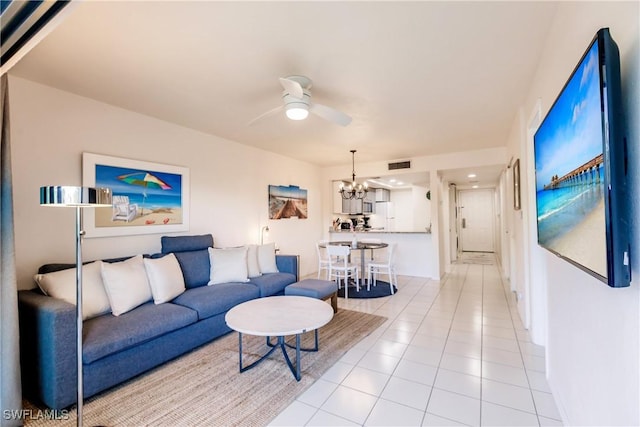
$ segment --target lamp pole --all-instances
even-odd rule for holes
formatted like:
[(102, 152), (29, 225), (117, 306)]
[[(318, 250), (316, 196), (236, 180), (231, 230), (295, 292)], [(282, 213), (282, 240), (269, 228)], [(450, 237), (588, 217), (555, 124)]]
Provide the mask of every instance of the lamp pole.
[(40, 206), (67, 207), (74, 207), (76, 211), (76, 225), (75, 229), (76, 241), (76, 354), (77, 362), (76, 366), (77, 372), (77, 426), (82, 427), (83, 411), (83, 371), (82, 352), (83, 330), (82, 295), (82, 238), (85, 233), (82, 229), (82, 217), (81, 212), (83, 207), (112, 207), (112, 194), (109, 188), (95, 188), (68, 186), (46, 186), (40, 188)]
[(78, 205), (76, 208), (76, 295), (76, 329), (77, 327), (76, 342), (77, 372), (77, 426), (82, 427), (83, 411), (83, 372), (82, 351), (83, 333), (82, 294), (82, 237), (84, 233), (82, 229), (82, 220), (81, 213), (82, 207)]

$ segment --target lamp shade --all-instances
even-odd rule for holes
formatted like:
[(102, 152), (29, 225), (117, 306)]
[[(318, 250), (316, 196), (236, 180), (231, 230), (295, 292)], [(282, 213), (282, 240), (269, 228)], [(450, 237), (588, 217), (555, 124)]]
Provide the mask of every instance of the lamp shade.
[(73, 186), (44, 186), (40, 188), (40, 205), (45, 206), (74, 207), (107, 207), (112, 205), (112, 192), (110, 188), (97, 188)]

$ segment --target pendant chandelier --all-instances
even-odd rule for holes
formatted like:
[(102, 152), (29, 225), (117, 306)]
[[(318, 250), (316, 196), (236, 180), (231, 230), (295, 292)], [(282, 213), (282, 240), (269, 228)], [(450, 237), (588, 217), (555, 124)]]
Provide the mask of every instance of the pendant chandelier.
[(368, 187), (366, 182), (363, 184), (359, 184), (356, 182), (355, 167), (355, 161), (354, 159), (356, 150), (349, 150), (352, 154), (352, 183), (345, 186), (343, 182), (340, 186), (339, 192), (343, 199), (364, 199), (368, 191)]

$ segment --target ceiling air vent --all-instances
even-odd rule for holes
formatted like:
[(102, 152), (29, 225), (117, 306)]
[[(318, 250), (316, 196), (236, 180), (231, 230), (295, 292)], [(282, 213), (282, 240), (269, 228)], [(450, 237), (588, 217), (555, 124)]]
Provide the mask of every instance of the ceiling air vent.
[(388, 170), (408, 169), (412, 168), (411, 167), (411, 162), (409, 161), (404, 161), (400, 162), (388, 163)]

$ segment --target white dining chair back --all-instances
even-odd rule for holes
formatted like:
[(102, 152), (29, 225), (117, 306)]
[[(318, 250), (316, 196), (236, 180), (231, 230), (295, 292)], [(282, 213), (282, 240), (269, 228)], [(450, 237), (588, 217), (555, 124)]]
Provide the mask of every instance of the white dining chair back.
[(341, 287), (344, 281), (345, 291), (345, 299), (348, 299), (348, 289), (349, 279), (354, 280), (358, 291), (360, 290), (359, 275), (359, 267), (355, 264), (349, 263), (350, 247), (341, 245), (334, 245), (330, 244), (326, 246), (329, 260), (329, 280), (335, 280), (339, 288)]
[(329, 259), (326, 248), (329, 242), (325, 240), (320, 241), (316, 242), (316, 250), (318, 258), (318, 271), (317, 278), (320, 279), (321, 277), (322, 271), (325, 271), (325, 278), (329, 281)]
[(394, 293), (394, 286), (397, 287), (397, 278), (394, 260), (395, 257), (396, 243), (388, 243), (387, 256), (386, 260), (379, 262), (370, 262), (367, 266), (367, 288), (369, 291), (372, 283), (375, 287), (377, 284), (377, 279), (379, 274), (383, 274), (388, 275), (391, 295)]

